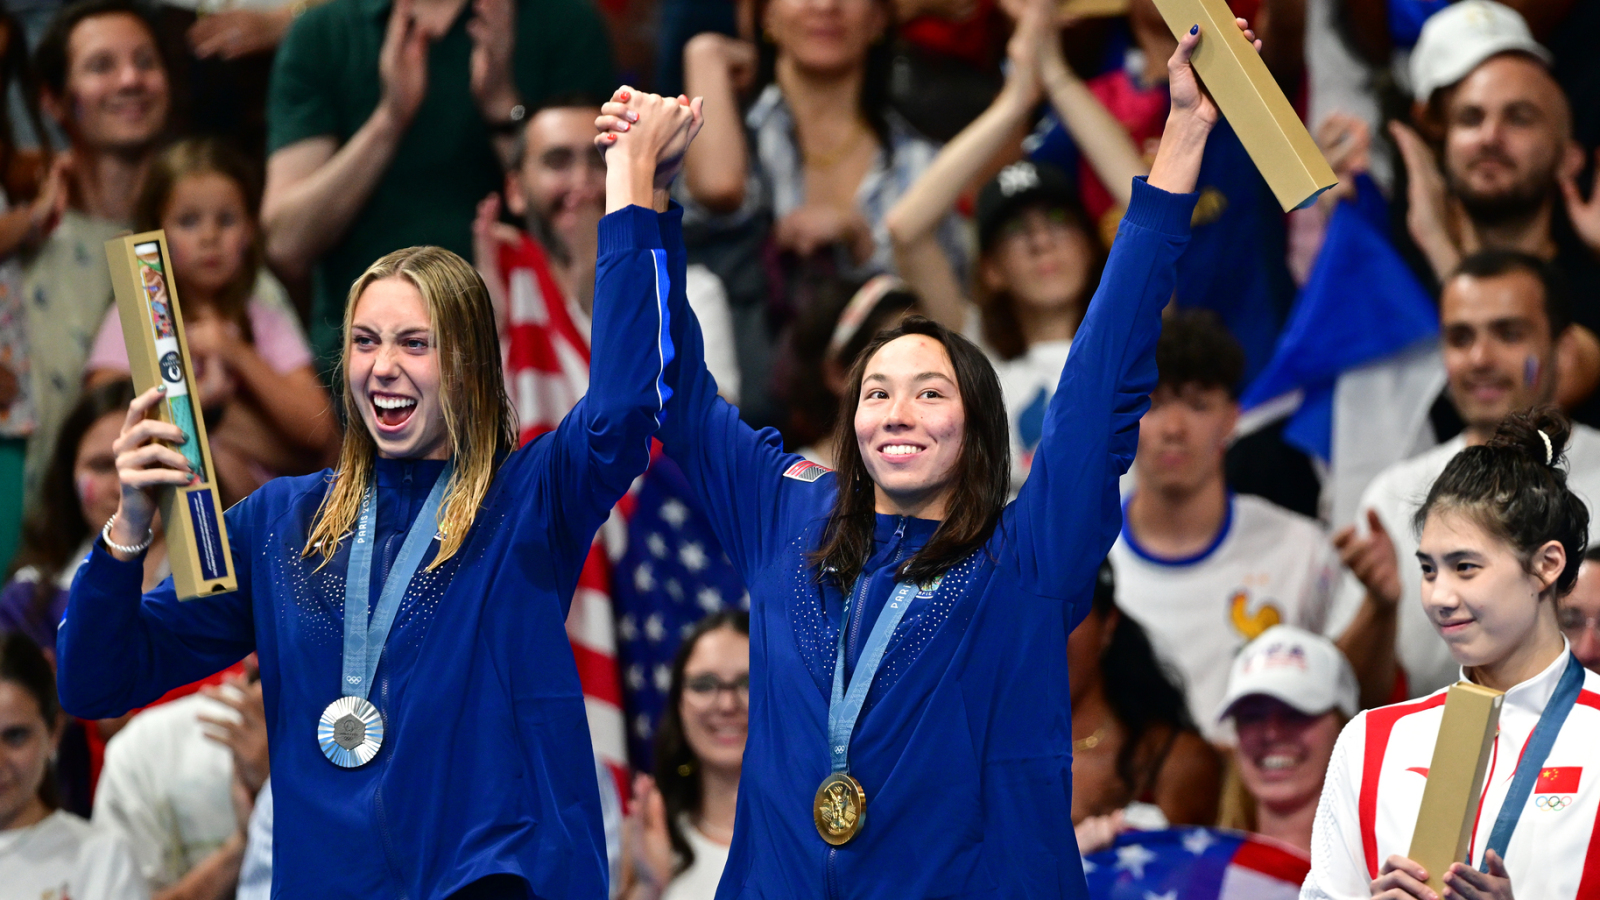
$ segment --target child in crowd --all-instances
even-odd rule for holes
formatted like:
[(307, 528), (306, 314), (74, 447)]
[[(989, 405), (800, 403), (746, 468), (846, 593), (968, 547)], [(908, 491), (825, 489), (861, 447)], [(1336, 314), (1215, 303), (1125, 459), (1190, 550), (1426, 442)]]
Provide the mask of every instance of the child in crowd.
[[(136, 226), (140, 231), (161, 228), (166, 232), (189, 347), (208, 420), (212, 454), (225, 503), (233, 503), (276, 475), (307, 473), (325, 464), (338, 436), (327, 393), (315, 376), (310, 349), (292, 310), (263, 273), (261, 240), (257, 225), (261, 190), (247, 162), (227, 145), (212, 139), (188, 139), (175, 144), (154, 160), (136, 207)], [(88, 386), (128, 377), (129, 366), (118, 311), (109, 309), (86, 366)]]
[(626, 865), (622, 898), (632, 900), (713, 900), (727, 859), (748, 727), (749, 689), (749, 613), (729, 609), (706, 617), (685, 637), (674, 660), (670, 693), (656, 734), (654, 776), (637, 776), (633, 812), (625, 830)]
[(1237, 738), (1235, 759), (1239, 790), (1225, 799), (1221, 825), (1259, 833), (1295, 847), (1309, 856), (1313, 824), (1328, 765), (1340, 730), (1358, 710), (1358, 689), (1352, 668), (1339, 649), (1328, 638), (1288, 625), (1271, 627), (1239, 653), (1232, 666), (1227, 693), (1217, 718), (1232, 721)]
[(4, 871), (6, 897), (71, 898), (75, 900), (141, 900), (149, 895), (123, 838), (58, 808), (50, 764), (65, 717), (58, 705), (52, 668), (36, 644), (25, 635), (13, 633), (0, 640), (0, 735), (0, 764), (9, 777), (0, 781), (0, 871)]

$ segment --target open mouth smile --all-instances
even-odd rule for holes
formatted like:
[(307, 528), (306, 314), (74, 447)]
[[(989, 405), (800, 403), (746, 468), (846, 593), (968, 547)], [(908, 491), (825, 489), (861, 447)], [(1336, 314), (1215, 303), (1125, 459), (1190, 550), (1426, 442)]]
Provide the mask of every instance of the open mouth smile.
[(372, 393), (370, 397), (379, 427), (385, 431), (398, 430), (407, 422), (417, 407), (417, 399), (399, 395)]
[(920, 445), (902, 442), (882, 445), (877, 449), (880, 456), (889, 461), (897, 462), (910, 459), (921, 453), (925, 448)]

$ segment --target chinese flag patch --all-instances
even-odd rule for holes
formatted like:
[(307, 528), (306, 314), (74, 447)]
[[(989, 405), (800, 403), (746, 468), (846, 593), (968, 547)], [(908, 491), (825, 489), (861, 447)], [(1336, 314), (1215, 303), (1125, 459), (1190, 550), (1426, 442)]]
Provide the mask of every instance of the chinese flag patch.
[(1535, 793), (1572, 794), (1578, 792), (1582, 768), (1577, 766), (1545, 767), (1540, 772), (1534, 789)]

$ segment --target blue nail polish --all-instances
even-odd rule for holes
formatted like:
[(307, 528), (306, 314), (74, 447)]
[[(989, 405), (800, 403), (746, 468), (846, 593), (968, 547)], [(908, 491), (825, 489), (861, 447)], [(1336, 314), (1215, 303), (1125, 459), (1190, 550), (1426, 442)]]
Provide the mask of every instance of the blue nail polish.
[(1191, 28), (1189, 34), (1193, 35), (1198, 33), (1198, 24), (1194, 24)]

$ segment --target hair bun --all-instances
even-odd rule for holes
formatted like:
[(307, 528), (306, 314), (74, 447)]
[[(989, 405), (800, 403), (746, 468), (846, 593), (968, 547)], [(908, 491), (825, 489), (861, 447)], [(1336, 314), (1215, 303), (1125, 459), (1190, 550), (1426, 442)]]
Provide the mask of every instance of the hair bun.
[(1572, 432), (1570, 420), (1555, 406), (1545, 405), (1523, 412), (1512, 413), (1502, 421), (1486, 445), (1492, 449), (1512, 450), (1553, 468), (1563, 460)]

